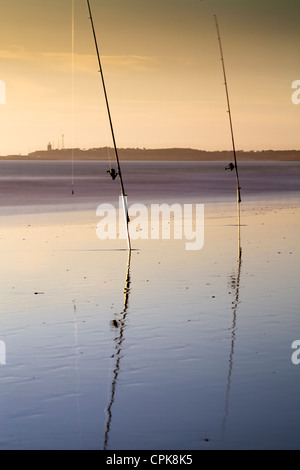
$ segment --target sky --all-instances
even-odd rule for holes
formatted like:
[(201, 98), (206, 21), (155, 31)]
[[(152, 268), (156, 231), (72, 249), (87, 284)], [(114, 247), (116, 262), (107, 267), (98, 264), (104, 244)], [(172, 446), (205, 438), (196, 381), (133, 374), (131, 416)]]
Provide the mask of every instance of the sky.
[[(152, 148), (182, 147), (209, 150), (231, 150), (231, 139), (223, 75), (216, 29), (213, 15), (217, 14), (223, 49), (236, 148), (241, 150), (286, 149), (300, 149), (300, 104), (294, 103), (292, 83), (300, 79), (299, 29), (300, 0), (90, 0), (115, 134), (117, 147)], [(0, 155), (24, 154), (46, 148), (49, 142), (56, 148), (113, 146), (86, 0), (0, 0)]]

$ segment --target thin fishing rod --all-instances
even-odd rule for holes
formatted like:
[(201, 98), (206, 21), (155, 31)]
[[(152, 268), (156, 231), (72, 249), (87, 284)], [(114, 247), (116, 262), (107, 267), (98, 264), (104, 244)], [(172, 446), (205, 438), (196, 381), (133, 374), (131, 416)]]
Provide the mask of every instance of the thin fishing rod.
[(233, 151), (235, 166), (236, 179), (237, 189), (237, 197), (238, 205), (241, 201), (239, 178), (237, 164), (237, 160), (235, 146), (232, 121), (230, 105), (229, 98), (229, 94), (228, 90), (226, 74), (224, 60), (222, 47), (220, 33), (216, 15), (214, 15), (217, 32), (220, 51), (224, 80), (224, 84), (225, 86), (228, 111), (230, 126), (232, 143), (233, 147)]
[(99, 71), (101, 75), (102, 82), (104, 93), (107, 109), (109, 120), (112, 136), (114, 147), (117, 164), (120, 181), (121, 187), (121, 192), (123, 197), (127, 195), (125, 193), (124, 186), (121, 171), (118, 154), (115, 138), (113, 126), (111, 116), (108, 100), (105, 83), (100, 57), (97, 41), (94, 25), (90, 6), (89, 0), (87, 0), (87, 1), (90, 17), (95, 44), (96, 50), (99, 66)]
[(124, 187), (120, 165), (119, 161), (118, 152), (116, 144), (114, 131), (111, 116), (108, 100), (105, 83), (101, 62), (100, 57), (96, 35), (90, 5), (89, 0), (87, 0), (88, 7), (92, 28), (96, 50), (98, 61), (99, 67), (99, 71), (101, 75), (102, 82), (103, 88), (107, 109), (109, 120), (112, 136), (114, 147), (117, 164), (118, 171), (118, 175), (120, 180), (122, 200), (124, 213), (126, 233), (127, 237), (127, 241), (129, 250), (131, 250), (131, 244), (128, 225), (129, 221), (128, 211), (127, 206), (127, 198)]

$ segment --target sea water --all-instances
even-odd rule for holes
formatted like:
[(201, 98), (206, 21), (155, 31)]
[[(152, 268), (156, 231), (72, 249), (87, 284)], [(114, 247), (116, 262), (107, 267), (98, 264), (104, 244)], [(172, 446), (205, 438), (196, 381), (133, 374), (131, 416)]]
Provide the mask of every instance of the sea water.
[(271, 449), (300, 449), (299, 366), (292, 361), (292, 343), (300, 338), (299, 301), (299, 198), (297, 180), (298, 164), (243, 164), (240, 171), (242, 191), (241, 225), (238, 231), (234, 187), (222, 178), (234, 178), (220, 164), (168, 163), (124, 163), (124, 178), (133, 201), (192, 202), (205, 204), (205, 240), (202, 250), (191, 252), (184, 249), (184, 240), (136, 240), (129, 259), (124, 240), (99, 240), (96, 235), (96, 210), (98, 203), (114, 201), (115, 182), (106, 181), (104, 163), (78, 163), (77, 200), (65, 193), (69, 183), (68, 164), (63, 162), (1, 162), (2, 212), (0, 231), (1, 269), (0, 340), (5, 347), (5, 360), (0, 363), (0, 449), (7, 449)]

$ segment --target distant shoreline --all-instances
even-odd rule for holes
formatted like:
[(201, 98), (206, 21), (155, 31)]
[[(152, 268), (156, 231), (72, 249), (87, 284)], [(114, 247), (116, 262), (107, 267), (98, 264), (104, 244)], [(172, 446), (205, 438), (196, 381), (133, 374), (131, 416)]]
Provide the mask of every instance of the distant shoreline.
[[(120, 159), (126, 161), (218, 161), (232, 161), (233, 155), (232, 151), (207, 151), (194, 149), (184, 148), (149, 149), (131, 148), (120, 148), (118, 152)], [(14, 155), (0, 156), (0, 161), (15, 160), (25, 161), (60, 160), (93, 161), (106, 161), (114, 158), (114, 148), (103, 147), (84, 150), (78, 148), (74, 149), (61, 149), (41, 150), (29, 153), (28, 155)], [(238, 150), (237, 155), (238, 161), (300, 161), (300, 150), (273, 150), (251, 151), (246, 151)]]

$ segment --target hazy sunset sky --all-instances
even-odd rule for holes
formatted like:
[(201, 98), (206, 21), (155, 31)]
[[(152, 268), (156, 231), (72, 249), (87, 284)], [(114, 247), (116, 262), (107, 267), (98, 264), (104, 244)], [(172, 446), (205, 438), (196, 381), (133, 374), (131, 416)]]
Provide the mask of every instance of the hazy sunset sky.
[[(300, 104), (292, 104), (292, 82), (300, 79), (300, 0), (90, 0), (118, 147), (188, 147), (207, 150), (231, 149), (231, 142), (219, 49), (213, 15), (217, 15), (220, 29), (229, 89), (234, 130), (237, 149), (300, 149)], [(88, 148), (112, 145), (86, 0), (74, 0), (75, 8), (74, 51), (72, 68), (72, 0), (0, 0), (0, 80), (6, 84), (6, 104), (0, 104), (0, 155), (26, 153), (45, 148), (50, 141), (56, 147), (61, 145), (63, 133), (65, 148), (75, 147)]]

